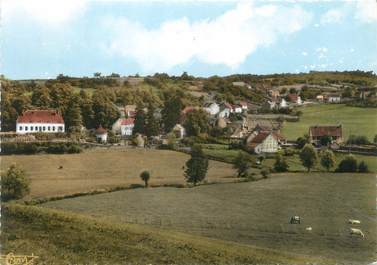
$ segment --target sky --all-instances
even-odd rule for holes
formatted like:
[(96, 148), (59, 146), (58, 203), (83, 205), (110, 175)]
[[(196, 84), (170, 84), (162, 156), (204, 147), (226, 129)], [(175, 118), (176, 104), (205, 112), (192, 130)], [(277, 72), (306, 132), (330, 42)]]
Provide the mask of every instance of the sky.
[(346, 1), (292, 0), (277, 1), (273, 0), (138, 0), (1, 0), (1, 42), (0, 73), (11, 79), (53, 78), (60, 74), (72, 76), (93, 76), (93, 72), (100, 72), (104, 75), (115, 73), (122, 75), (146, 75), (163, 72), (172, 75), (180, 75), (184, 71), (196, 76), (228, 75), (238, 73), (264, 74), (277, 73), (293, 73), (314, 71), (327, 71), (360, 70), (377, 72), (377, 0)]

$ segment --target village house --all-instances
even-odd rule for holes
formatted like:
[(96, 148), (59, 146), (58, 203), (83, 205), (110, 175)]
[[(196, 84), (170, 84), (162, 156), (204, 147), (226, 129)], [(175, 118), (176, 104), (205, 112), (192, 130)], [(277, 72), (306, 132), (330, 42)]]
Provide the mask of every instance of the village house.
[(220, 107), (217, 103), (213, 102), (214, 103), (209, 103), (205, 104), (204, 109), (206, 111), (211, 115), (213, 116), (214, 115), (218, 114), (220, 111)]
[(318, 145), (319, 145), (322, 137), (331, 137), (332, 142), (338, 143), (338, 144), (342, 142), (342, 125), (336, 125), (324, 126), (314, 125), (316, 126), (311, 126), (309, 129), (309, 135), (311, 143)]
[(106, 143), (107, 142), (108, 134), (107, 130), (100, 125), (95, 131), (95, 135), (98, 142), (102, 143)]
[(239, 104), (241, 107), (243, 111), (247, 111), (248, 109), (248, 103), (245, 101), (240, 101)]
[(341, 101), (341, 95), (339, 94), (329, 94), (327, 97), (327, 102), (330, 103), (340, 103)]
[(288, 97), (287, 95), (289, 101), (292, 103), (299, 104), (297, 105), (302, 105), (302, 101), (300, 96), (294, 93), (290, 93), (289, 95), (288, 93)]
[(132, 118), (135, 117), (136, 113), (137, 106), (135, 105), (126, 105), (124, 108), (124, 112), (126, 117), (128, 118)]
[(270, 92), (269, 93), (272, 98), (276, 99), (276, 98), (280, 97), (280, 91), (277, 89), (272, 89), (268, 91)]
[(16, 134), (37, 133), (65, 133), (65, 126), (63, 118), (58, 111), (54, 110), (27, 110), (20, 115), (17, 119), (16, 124)]
[(253, 152), (257, 154), (262, 154), (275, 153), (279, 150), (280, 146), (280, 145), (279, 141), (283, 138), (276, 132), (272, 131), (263, 131), (255, 132), (254, 130), (254, 132), (250, 134), (248, 138), (246, 140), (246, 149), (251, 152)]
[(176, 124), (172, 130), (173, 134), (174, 132), (175, 137), (179, 138), (180, 139), (184, 138), (186, 135), (186, 131), (184, 127), (180, 124)]
[(121, 136), (128, 137), (126, 136), (131, 136), (133, 133), (134, 123), (135, 119), (133, 118), (124, 118), (126, 119), (122, 119), (121, 124)]
[(317, 95), (316, 98), (317, 101), (322, 102), (326, 99), (325, 98), (324, 95)]

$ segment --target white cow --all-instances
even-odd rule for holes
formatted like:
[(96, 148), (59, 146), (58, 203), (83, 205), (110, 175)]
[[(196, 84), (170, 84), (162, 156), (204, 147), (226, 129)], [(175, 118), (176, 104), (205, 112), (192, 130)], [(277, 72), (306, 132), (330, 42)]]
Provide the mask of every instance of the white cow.
[(358, 220), (352, 219), (350, 219), (348, 220), (349, 224), (359, 224), (362, 223)]
[(360, 236), (364, 238), (365, 236), (363, 232), (359, 229), (355, 228), (350, 228), (350, 234), (352, 235), (354, 234)]
[(306, 227), (306, 231), (312, 231), (312, 227)]

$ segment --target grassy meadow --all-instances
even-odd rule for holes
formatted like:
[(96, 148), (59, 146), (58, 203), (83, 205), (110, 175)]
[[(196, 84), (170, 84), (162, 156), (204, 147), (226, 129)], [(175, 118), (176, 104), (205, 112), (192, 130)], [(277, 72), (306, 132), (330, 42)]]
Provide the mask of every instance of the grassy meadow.
[[(143, 184), (138, 175), (144, 170), (149, 170), (152, 175), (150, 181), (150, 185), (176, 184), (185, 184), (183, 168), (189, 156), (183, 153), (165, 150), (129, 149), (93, 149), (87, 150), (80, 154), (74, 154), (56, 155), (52, 154), (30, 155), (10, 155), (1, 157), (1, 170), (5, 171), (11, 164), (15, 163), (23, 168), (31, 180), (31, 198), (58, 196), (106, 188), (110, 188), (120, 186), (128, 186), (134, 184)], [(207, 182), (226, 182), (233, 181), (236, 175), (235, 171), (230, 164), (210, 160), (207, 178)], [(64, 168), (59, 169), (60, 165)]]
[(376, 121), (377, 112), (377, 108), (365, 108), (351, 107), (341, 104), (315, 104), (317, 105), (304, 106), (299, 109), (303, 112), (299, 122), (285, 122), (283, 125), (282, 133), (287, 140), (295, 140), (299, 137), (308, 134), (309, 127), (313, 125), (330, 125), (343, 124), (343, 137), (346, 141), (350, 135), (366, 135), (371, 142), (377, 133), (377, 119)]
[[(322, 257), (340, 262), (359, 264), (376, 260), (376, 245), (375, 176), (371, 174), (295, 173), (275, 175), (268, 179), (255, 182), (219, 184), (180, 189), (174, 188), (156, 188), (128, 190), (49, 202), (40, 206), (82, 214), (97, 218), (97, 220), (117, 224), (134, 224), (149, 225), (169, 232), (176, 231), (254, 246), (273, 249), (282, 253), (287, 252), (295, 253), (309, 257)], [(361, 225), (351, 226), (360, 228), (366, 235), (365, 239), (349, 235), (350, 226), (346, 221), (350, 219), (360, 219)], [(301, 225), (290, 225), (289, 218), (294, 215), (299, 215), (302, 219)], [(312, 231), (305, 231), (308, 226), (312, 227)]]

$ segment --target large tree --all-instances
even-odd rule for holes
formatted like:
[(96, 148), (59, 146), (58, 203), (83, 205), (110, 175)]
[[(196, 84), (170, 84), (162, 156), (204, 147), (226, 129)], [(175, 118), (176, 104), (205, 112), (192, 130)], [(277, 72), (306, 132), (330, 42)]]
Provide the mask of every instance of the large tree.
[(234, 161), (234, 167), (237, 171), (238, 173), (238, 177), (244, 177), (247, 173), (247, 172), (251, 167), (253, 163), (253, 161), (252, 157), (248, 154), (242, 151), (240, 151)]
[(22, 169), (15, 165), (11, 165), (7, 172), (1, 176), (1, 198), (4, 200), (19, 199), (23, 197), (29, 193), (30, 189), (29, 187), (30, 183), (29, 179), (27, 178), (25, 173)]
[(208, 169), (208, 160), (205, 156), (201, 148), (197, 146), (193, 146), (191, 154), (191, 157), (186, 163), (185, 177), (187, 182), (192, 183), (195, 185), (200, 182), (203, 181), (207, 173)]
[(197, 136), (203, 133), (208, 133), (210, 127), (208, 121), (209, 117), (207, 112), (203, 110), (199, 109), (200, 110), (194, 110), (190, 112), (186, 115), (186, 119), (184, 125), (186, 132), (188, 136)]
[(32, 93), (31, 100), (32, 105), (43, 108), (48, 108), (51, 106), (52, 100), (51, 100), (48, 88), (44, 86), (41, 86), (37, 85), (35, 89), (34, 89)]
[(327, 149), (327, 150), (322, 151), (320, 155), (320, 162), (323, 167), (328, 171), (330, 171), (331, 168), (334, 167), (334, 166), (336, 162), (334, 154), (332, 151)]
[(148, 110), (146, 118), (146, 134), (148, 137), (155, 136), (159, 135), (160, 131), (160, 126), (155, 116), (155, 109), (153, 105), (151, 104), (149, 104)]
[(68, 104), (68, 105), (64, 114), (64, 119), (66, 127), (70, 132), (76, 131), (80, 130), (80, 129), (82, 125), (82, 118), (80, 106), (80, 98), (77, 96), (73, 96), (71, 100)]
[(94, 121), (94, 117), (93, 106), (92, 100), (90, 96), (85, 90), (81, 89), (80, 94), (80, 106), (83, 123), (85, 127), (90, 129), (95, 127)]
[(146, 116), (143, 107), (140, 105), (138, 105), (136, 111), (134, 126), (133, 131), (133, 135), (140, 134), (146, 134)]
[(316, 165), (318, 161), (318, 157), (317, 152), (314, 147), (310, 144), (306, 144), (302, 149), (299, 155), (300, 157), (301, 163), (302, 161), (303, 166), (307, 168), (308, 172)]
[(175, 96), (170, 98), (166, 101), (162, 110), (162, 118), (165, 132), (167, 133), (171, 131), (176, 124), (179, 123), (183, 106), (181, 99), (177, 96)]
[(120, 114), (117, 108), (113, 102), (115, 101), (115, 94), (108, 89), (100, 89), (95, 91), (93, 95), (93, 101), (94, 123), (94, 127), (99, 127), (100, 125), (106, 128), (110, 128), (113, 124), (118, 118)]
[(278, 154), (275, 161), (274, 166), (274, 170), (277, 172), (284, 172), (288, 171), (289, 166), (285, 159), (284, 158), (281, 154)]

